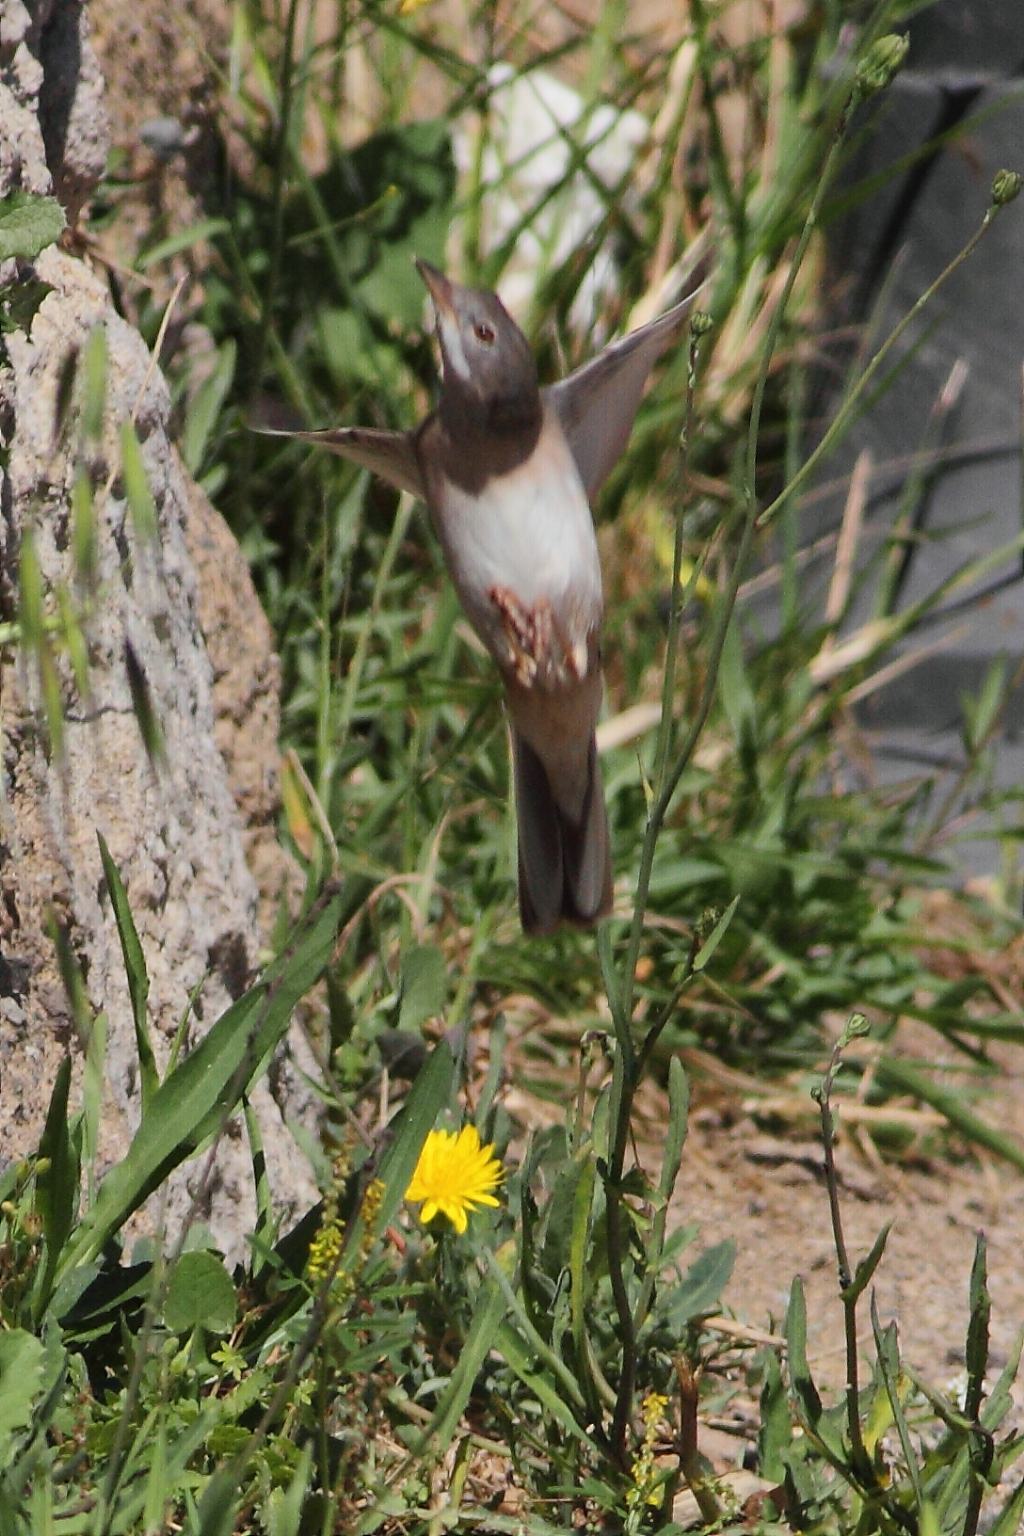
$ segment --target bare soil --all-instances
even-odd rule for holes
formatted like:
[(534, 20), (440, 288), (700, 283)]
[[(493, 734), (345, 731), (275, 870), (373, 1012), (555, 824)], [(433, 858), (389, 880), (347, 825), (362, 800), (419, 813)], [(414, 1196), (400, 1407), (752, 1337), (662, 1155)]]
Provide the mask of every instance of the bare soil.
[[(841, 1138), (837, 1154), (843, 1224), (851, 1265), (865, 1257), (883, 1224), (894, 1224), (874, 1284), (881, 1322), (896, 1318), (905, 1361), (930, 1385), (944, 1388), (962, 1372), (968, 1312), (968, 1285), (978, 1232), (987, 1238), (993, 1374), (1004, 1364), (1024, 1319), (1024, 1267), (1021, 1263), (1021, 1238), (1024, 1231), (1024, 1174), (984, 1153), (956, 1155), (953, 1150), (904, 1167), (869, 1161), (852, 1136)], [(832, 1234), (820, 1138), (768, 1135), (750, 1113), (735, 1114), (727, 1107), (703, 1107), (693, 1115), (674, 1206), (674, 1219), (699, 1223), (701, 1248), (730, 1235), (736, 1242), (736, 1264), (723, 1300), (731, 1314), (755, 1328), (778, 1331), (784, 1318), (794, 1274), (802, 1276), (807, 1298), (810, 1360), (817, 1378), (827, 1385), (841, 1386), (845, 1370), (836, 1252)], [(1017, 1111), (1024, 1063), (1019, 1061), (994, 1086), (1003, 1107)], [(867, 1358), (873, 1356), (869, 1310), (864, 1304), (861, 1319)]]

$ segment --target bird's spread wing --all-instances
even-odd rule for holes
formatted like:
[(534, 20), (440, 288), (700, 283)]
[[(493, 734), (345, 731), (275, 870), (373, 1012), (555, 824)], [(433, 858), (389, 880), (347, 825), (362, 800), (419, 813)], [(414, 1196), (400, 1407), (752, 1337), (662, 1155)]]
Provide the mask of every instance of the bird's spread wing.
[(415, 447), (414, 437), (412, 433), (355, 427), (345, 427), (315, 431), (282, 431), (263, 428), (257, 429), (264, 435), (294, 438), (320, 446), (359, 464), (401, 491), (406, 491), (425, 500), (426, 491)]
[(646, 325), (604, 348), (598, 355), (565, 378), (543, 391), (556, 411), (578, 467), (588, 497), (592, 500), (626, 446), (649, 372), (660, 355), (666, 350), (684, 323), (704, 285), (703, 280), (679, 304)]

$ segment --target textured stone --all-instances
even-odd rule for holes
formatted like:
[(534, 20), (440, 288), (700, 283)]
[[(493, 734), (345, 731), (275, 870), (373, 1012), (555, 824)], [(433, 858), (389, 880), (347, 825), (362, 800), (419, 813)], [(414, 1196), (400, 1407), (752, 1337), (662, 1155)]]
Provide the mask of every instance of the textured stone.
[[(0, 804), (0, 1086), (6, 1158), (31, 1150), (37, 1143), (57, 1065), (67, 1049), (82, 1054), (49, 931), (58, 924), (80, 966), (90, 1007), (107, 1015), (106, 1103), (99, 1152), (104, 1165), (122, 1156), (139, 1118), (137, 1055), (124, 967), (96, 841), (101, 832), (124, 879), (149, 971), (151, 1029), (161, 1065), (197, 986), (185, 1043), (191, 1046), (241, 991), (255, 971), (262, 942), (257, 866), (266, 909), (293, 875), (274, 837), (277, 796), (278, 667), (268, 629), (239, 551), (222, 520), (186, 472), (169, 434), (169, 391), (138, 333), (115, 312), (105, 282), (69, 252), (52, 246), (36, 260), (34, 274), (50, 286), (28, 333), (13, 333), (0, 374), (0, 433), (8, 455), (0, 479), (0, 623), (17, 618), (21, 541), (31, 528), (50, 614), (63, 602), (79, 616), (88, 654), (88, 688), (78, 687), (65, 645), (53, 638), (65, 723), (62, 755), (49, 743), (37, 656), (7, 648), (0, 657), (3, 782)], [(85, 9), (77, 4), (20, 6), (4, 12), (4, 85), (0, 87), (0, 194), (13, 188), (58, 193), (73, 221), (99, 176), (107, 149), (102, 84), (87, 34)], [(228, 1130), (198, 1206), (224, 1248), (237, 1257), (254, 1214), (249, 1152), (237, 1130)], [(272, 1187), (293, 1208), (315, 1197), (283, 1118), (304, 1108), (294, 1097), (295, 1072), (275, 1071), (275, 1092), (292, 1091), (288, 1105), (276, 1103), (266, 1082), (253, 1095), (263, 1128)], [(134, 524), (120, 477), (120, 430), (133, 418), (156, 511), (157, 537), (147, 539)], [(102, 428), (92, 439), (84, 431), (80, 361), (97, 327), (104, 333), (107, 363)], [(95, 519), (95, 564), (90, 583), (75, 569), (73, 491), (83, 475), (91, 488)], [(162, 761), (150, 762), (139, 726), (126, 657), (131, 648), (165, 741)], [(165, 1211), (172, 1227), (190, 1206), (197, 1187), (194, 1167), (173, 1178)]]

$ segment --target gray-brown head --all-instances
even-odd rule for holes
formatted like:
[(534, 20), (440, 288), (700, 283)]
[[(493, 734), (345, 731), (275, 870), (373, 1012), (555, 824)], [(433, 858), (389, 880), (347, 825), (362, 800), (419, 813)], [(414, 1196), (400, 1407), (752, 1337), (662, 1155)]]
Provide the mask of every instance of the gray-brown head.
[(427, 288), (434, 307), (443, 362), (443, 374), (440, 412), (445, 423), (461, 432), (474, 431), (497, 434), (520, 432), (537, 424), (542, 411), (535, 363), (526, 338), (493, 292), (460, 286), (425, 261), (417, 261), (416, 266)]

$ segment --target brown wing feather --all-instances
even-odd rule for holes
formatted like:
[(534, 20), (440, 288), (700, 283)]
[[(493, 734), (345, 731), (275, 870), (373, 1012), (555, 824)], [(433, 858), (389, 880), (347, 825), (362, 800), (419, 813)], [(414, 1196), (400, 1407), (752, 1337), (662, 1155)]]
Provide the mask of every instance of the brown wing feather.
[(426, 493), (412, 433), (357, 427), (343, 427), (315, 431), (299, 430), (291, 431), (257, 428), (261, 435), (293, 438), (319, 446), (359, 464), (401, 491), (407, 491), (425, 501)]

